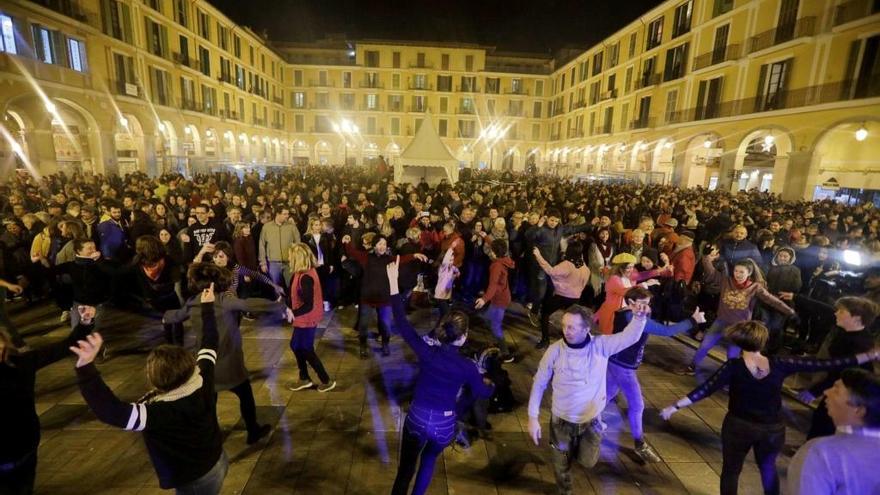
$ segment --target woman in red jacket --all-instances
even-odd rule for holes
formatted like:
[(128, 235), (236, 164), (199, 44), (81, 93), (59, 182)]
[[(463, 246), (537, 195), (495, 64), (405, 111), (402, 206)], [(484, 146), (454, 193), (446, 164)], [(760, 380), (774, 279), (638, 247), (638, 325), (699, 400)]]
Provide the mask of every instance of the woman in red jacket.
[(612, 258), (612, 268), (611, 275), (605, 285), (606, 296), (605, 300), (595, 315), (601, 333), (607, 335), (612, 333), (614, 316), (615, 312), (624, 306), (624, 295), (632, 287), (638, 284), (647, 289), (648, 287), (661, 283), (653, 277), (664, 276), (670, 276), (672, 272), (672, 264), (664, 268), (641, 272), (637, 272), (634, 268), (637, 259), (629, 253), (621, 253)]
[(295, 356), (299, 370), (299, 381), (292, 384), (289, 388), (294, 391), (304, 390), (315, 386), (309, 377), (308, 364), (313, 368), (322, 383), (316, 389), (320, 392), (327, 392), (336, 387), (336, 382), (331, 380), (322, 363), (315, 352), (314, 345), (316, 329), (323, 317), (323, 299), (320, 281), (316, 270), (317, 260), (309, 247), (304, 243), (296, 243), (289, 248), (289, 261), (292, 275), (290, 293), (290, 302), (294, 317), (293, 324), (294, 328), (290, 346)]
[(508, 273), (515, 265), (513, 260), (508, 256), (507, 240), (497, 239), (491, 242), (491, 250), (495, 257), (490, 266), (487, 288), (482, 296), (476, 300), (475, 308), (479, 309), (489, 303), (489, 307), (486, 312), (486, 316), (489, 321), (491, 330), (501, 351), (502, 359), (507, 363), (512, 362), (514, 357), (509, 350), (503, 334), (502, 325), (504, 314), (511, 301)]

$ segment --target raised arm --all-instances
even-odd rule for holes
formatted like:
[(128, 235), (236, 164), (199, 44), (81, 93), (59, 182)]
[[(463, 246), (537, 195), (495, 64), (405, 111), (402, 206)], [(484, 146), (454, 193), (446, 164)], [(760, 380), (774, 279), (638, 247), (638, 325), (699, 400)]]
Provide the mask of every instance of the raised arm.
[(677, 411), (709, 396), (730, 383), (732, 372), (731, 361), (728, 360), (707, 380), (685, 396), (672, 405), (665, 408), (660, 412), (663, 419), (667, 420)]
[(876, 349), (869, 352), (856, 354), (851, 356), (827, 359), (819, 359), (811, 357), (774, 357), (771, 366), (776, 366), (786, 374), (801, 372), (814, 372), (840, 370), (851, 367), (855, 367), (878, 359), (878, 350)]
[(606, 357), (612, 356), (635, 343), (640, 339), (647, 323), (648, 319), (646, 313), (641, 312), (634, 312), (632, 319), (627, 325), (622, 332), (610, 335), (603, 335), (594, 337), (595, 343), (599, 352)]
[(794, 309), (772, 294), (763, 287), (759, 287), (756, 292), (756, 296), (763, 302), (777, 311), (785, 315), (790, 316), (795, 313)]

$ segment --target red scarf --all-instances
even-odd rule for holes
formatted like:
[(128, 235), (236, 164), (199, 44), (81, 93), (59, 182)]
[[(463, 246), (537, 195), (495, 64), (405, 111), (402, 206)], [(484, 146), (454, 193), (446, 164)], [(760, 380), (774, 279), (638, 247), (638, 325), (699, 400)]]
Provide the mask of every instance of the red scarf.
[(735, 278), (731, 277), (732, 284), (734, 288), (738, 290), (742, 290), (748, 288), (754, 282), (750, 279), (746, 279), (746, 281), (741, 284), (737, 282)]

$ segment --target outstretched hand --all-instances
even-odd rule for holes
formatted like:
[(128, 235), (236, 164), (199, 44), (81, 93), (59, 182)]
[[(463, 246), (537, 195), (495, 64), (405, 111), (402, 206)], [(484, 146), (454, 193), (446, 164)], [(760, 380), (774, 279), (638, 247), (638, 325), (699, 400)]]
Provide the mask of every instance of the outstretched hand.
[(78, 341), (76, 346), (71, 346), (70, 350), (78, 356), (78, 359), (76, 365), (77, 368), (85, 366), (93, 362), (97, 355), (103, 343), (103, 339), (99, 333), (95, 332), (88, 335), (85, 340)]
[(388, 278), (390, 291), (390, 295), (394, 295), (399, 294), (399, 288), (398, 284), (400, 256), (398, 255), (393, 262), (388, 263), (386, 266), (386, 270)]
[(704, 323), (706, 322), (705, 313), (701, 311), (699, 307), (696, 307), (695, 310), (691, 316), (691, 317), (695, 322), (699, 324)]
[(673, 405), (674, 406), (669, 406), (663, 409), (660, 414), (663, 419), (667, 421), (671, 418), (672, 415), (676, 413), (679, 409)]
[(628, 307), (632, 312), (635, 318), (647, 318), (651, 313), (651, 309), (649, 305), (636, 302), (631, 303)]
[(205, 289), (201, 292), (200, 299), (200, 303), (213, 303), (216, 299), (214, 291), (214, 283), (212, 282), (209, 287)]

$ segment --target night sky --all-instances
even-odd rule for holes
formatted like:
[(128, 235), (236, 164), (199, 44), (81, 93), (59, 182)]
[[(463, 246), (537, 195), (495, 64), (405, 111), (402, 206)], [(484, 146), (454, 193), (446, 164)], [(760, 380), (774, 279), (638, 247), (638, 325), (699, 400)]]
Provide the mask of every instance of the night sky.
[(271, 41), (311, 41), (324, 38), (329, 33), (344, 33), (348, 39), (377, 39), (476, 43), (496, 47), (502, 51), (546, 53), (568, 46), (588, 47), (608, 36), (661, 2), (657, 0), (433, 0), (209, 0), (238, 24), (249, 26), (257, 33), (267, 32)]

